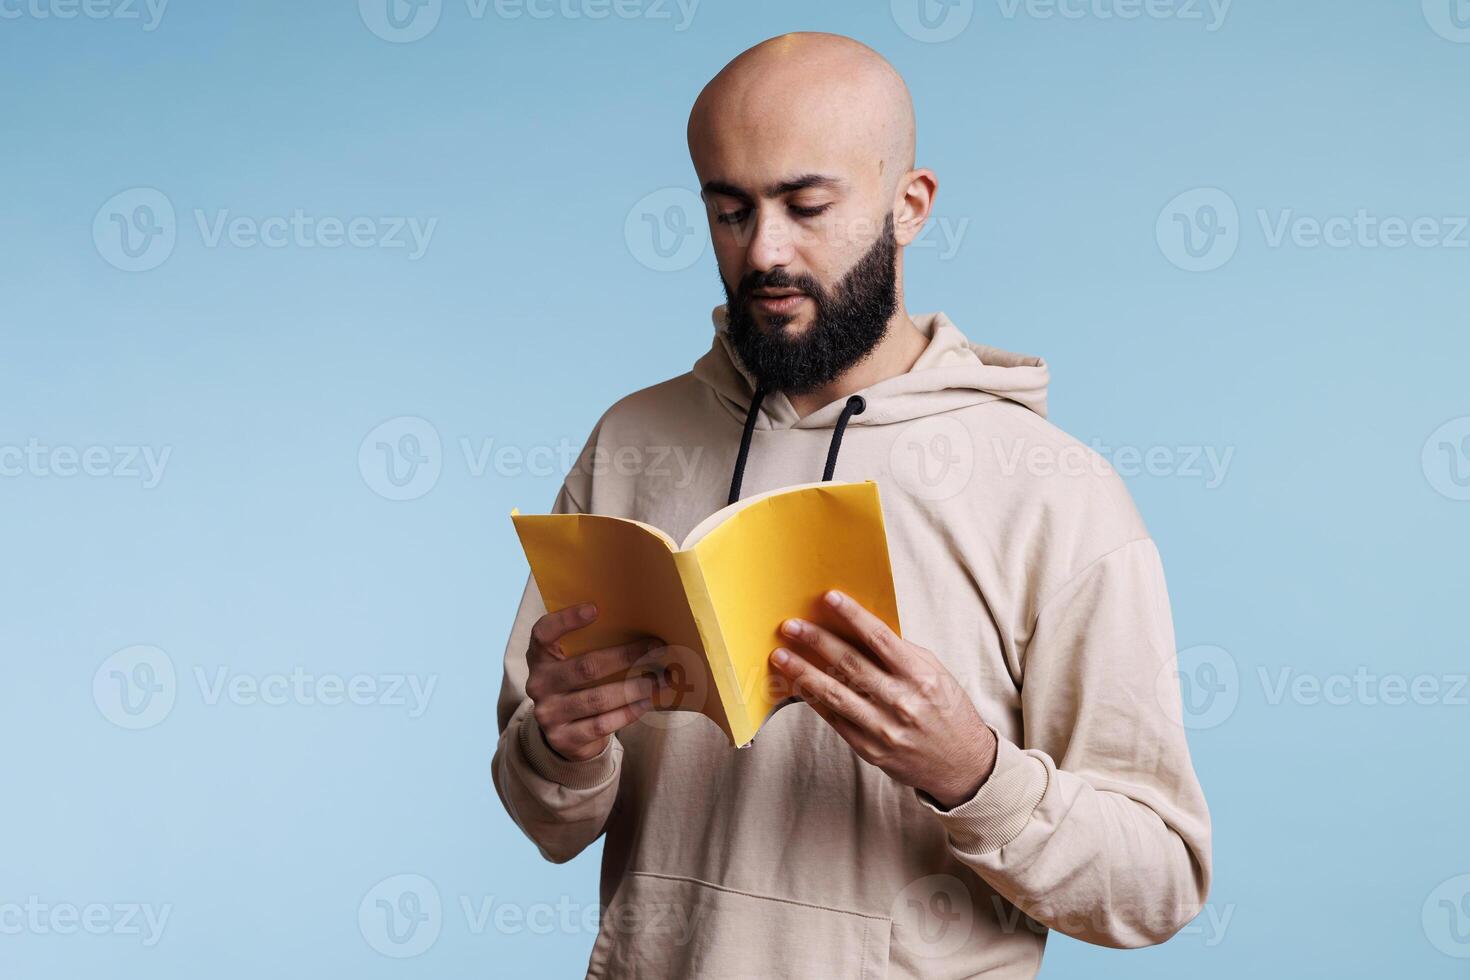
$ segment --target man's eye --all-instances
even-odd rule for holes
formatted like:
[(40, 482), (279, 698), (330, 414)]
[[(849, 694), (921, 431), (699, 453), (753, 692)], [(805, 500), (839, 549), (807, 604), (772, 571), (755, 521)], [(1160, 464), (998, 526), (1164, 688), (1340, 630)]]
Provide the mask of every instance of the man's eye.
[(718, 223), (729, 225), (738, 224), (744, 221), (749, 214), (751, 209), (746, 208), (736, 211), (717, 213), (716, 219)]
[(822, 205), (810, 207), (805, 207), (794, 205), (790, 206), (792, 211), (799, 216), (809, 218), (821, 215), (831, 207), (831, 203)]

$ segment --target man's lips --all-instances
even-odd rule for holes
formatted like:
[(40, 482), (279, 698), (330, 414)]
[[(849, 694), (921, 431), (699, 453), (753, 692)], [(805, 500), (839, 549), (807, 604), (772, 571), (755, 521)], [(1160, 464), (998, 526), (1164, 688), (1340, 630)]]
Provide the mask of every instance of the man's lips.
[(798, 291), (764, 291), (753, 294), (753, 303), (762, 310), (769, 313), (788, 313), (794, 310), (804, 301), (808, 298), (805, 293)]

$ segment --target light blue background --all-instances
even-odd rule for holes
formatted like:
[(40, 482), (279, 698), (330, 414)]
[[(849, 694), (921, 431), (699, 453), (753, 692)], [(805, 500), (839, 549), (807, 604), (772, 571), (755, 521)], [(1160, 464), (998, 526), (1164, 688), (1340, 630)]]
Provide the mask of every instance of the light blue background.
[[(1045, 976), (1465, 976), (1470, 954), (1470, 902), (1451, 919), (1470, 873), (1465, 690), (1465, 571), (1470, 412), (1470, 231), (1458, 247), (1270, 244), (1281, 215), (1452, 219), (1470, 213), (1470, 41), (1443, 4), (1237, 0), (1221, 23), (1156, 15), (1120, 20), (1107, 0), (1068, 7), (1078, 18), (992, 0), (952, 8), (950, 41), (925, 42), (906, 4), (704, 0), (686, 25), (677, 6), (645, 0), (599, 20), (581, 0), (515, 18), (445, 0), (433, 31), (408, 44), (378, 37), (354, 2), (168, 3), (161, 20), (52, 16), (67, 0), (6, 0), (0, 20), (0, 331), (0, 447), (93, 447), (168, 450), (163, 477), (57, 475), (54, 453), (0, 476), (3, 798), (0, 835), (0, 976), (579, 976), (592, 940), (580, 916), (596, 900), (597, 848), (560, 868), (543, 862), (502, 811), (489, 779), (502, 646), (526, 573), (506, 512), (549, 506), (563, 466), (470, 465), (463, 447), (579, 447), (599, 413), (620, 395), (686, 370), (707, 346), (719, 290), (703, 227), (665, 271), (639, 230), (647, 194), (694, 185), (683, 137), (687, 109), (702, 83), (745, 46), (788, 29), (832, 29), (873, 44), (906, 75), (918, 107), (919, 159), (940, 178), (937, 215), (961, 240), (909, 251), (910, 309), (945, 311), (976, 340), (1047, 357), (1053, 369), (1052, 418), (1082, 439), (1163, 454), (1128, 481), (1165, 557), (1187, 680), (1222, 688), (1195, 704), (1191, 747), (1216, 823), (1211, 915), (1160, 949), (1115, 953), (1053, 936)], [(438, 219), (422, 258), (397, 248), (208, 247), (194, 213)], [(195, 670), (241, 674), (404, 675), (437, 683), (421, 718), (399, 705), (210, 703)], [(376, 883), (402, 873), (426, 876), (443, 901), (437, 940), (411, 960), (379, 955), (357, 916)], [(154, 726), (130, 731), (93, 677), (114, 653), (141, 644), (160, 649), (177, 672), (174, 708)], [(361, 443), (380, 422), (422, 417), (441, 438), (438, 481), (418, 499), (391, 502)], [(174, 249), (151, 271), (125, 272), (105, 201), (135, 188), (157, 188), (176, 210)], [(161, 938), (12, 927), (3, 905), (147, 904), (171, 909)], [(1361, 671), (1438, 683), (1438, 704), (1391, 704), (1355, 692), (1343, 705), (1274, 692), (1282, 677), (1323, 681)], [(1205, 228), (1197, 188), (1219, 188), (1238, 211), (1202, 272), (1188, 272), (1174, 214)], [(572, 928), (474, 926), (460, 905), (571, 909)], [(1191, 447), (1233, 454), (1218, 486), (1185, 466)]]

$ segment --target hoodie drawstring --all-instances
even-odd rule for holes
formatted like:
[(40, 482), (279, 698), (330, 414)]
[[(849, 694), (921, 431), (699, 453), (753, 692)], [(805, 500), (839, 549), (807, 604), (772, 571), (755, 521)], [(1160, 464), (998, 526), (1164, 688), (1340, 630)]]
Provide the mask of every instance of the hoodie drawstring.
[[(764, 387), (756, 387), (746, 417), (739, 450), (735, 464), (727, 505), (735, 503), (739, 499), (741, 486), (757, 416), (766, 393)], [(866, 400), (858, 394), (849, 397), (835, 425), (822, 478), (824, 482), (832, 480), (843, 434), (852, 416), (864, 413), (866, 406)]]
[(836, 424), (830, 444), (822, 479), (825, 482), (832, 479), (842, 438), (848, 423), (853, 415), (862, 414), (866, 409), (866, 400), (861, 395), (852, 395), (848, 400)]
[(764, 387), (757, 387), (754, 392), (745, 421), (739, 450), (734, 469), (727, 505), (732, 504), (738, 500), (751, 441), (758, 413), (766, 393)]

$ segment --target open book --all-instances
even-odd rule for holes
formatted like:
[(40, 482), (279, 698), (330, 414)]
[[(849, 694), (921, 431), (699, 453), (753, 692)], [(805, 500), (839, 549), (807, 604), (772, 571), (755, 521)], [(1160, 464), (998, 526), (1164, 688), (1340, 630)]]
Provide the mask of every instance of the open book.
[[(571, 656), (652, 634), (670, 646), (657, 652), (657, 664), (667, 667), (675, 689), (659, 697), (656, 708), (698, 711), (712, 719), (738, 748), (747, 745), (774, 710), (791, 697), (784, 679), (770, 668), (769, 657), (775, 647), (791, 643), (778, 630), (785, 618), (802, 617), (846, 636), (847, 630), (820, 600), (827, 589), (841, 589), (899, 632), (897, 606), (877, 483), (824, 482), (805, 484), (754, 495), (718, 510), (695, 527), (680, 545), (660, 529), (631, 519), (585, 514), (511, 515), (545, 606), (552, 611), (591, 600), (599, 610), (597, 621), (564, 637), (561, 648)], [(619, 677), (646, 672), (649, 667), (637, 665)]]

